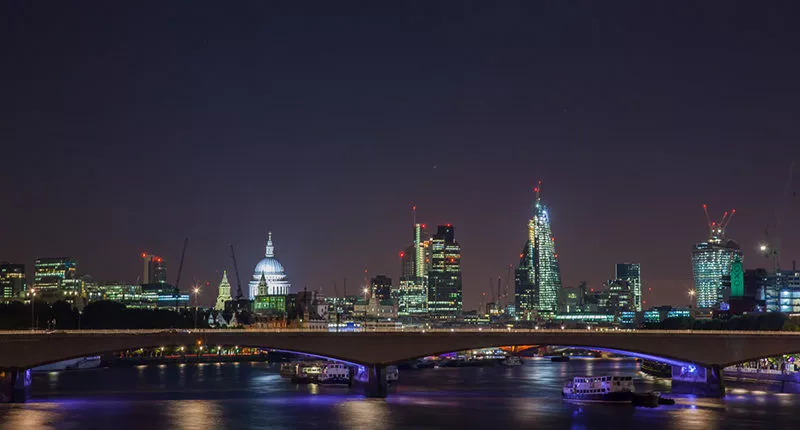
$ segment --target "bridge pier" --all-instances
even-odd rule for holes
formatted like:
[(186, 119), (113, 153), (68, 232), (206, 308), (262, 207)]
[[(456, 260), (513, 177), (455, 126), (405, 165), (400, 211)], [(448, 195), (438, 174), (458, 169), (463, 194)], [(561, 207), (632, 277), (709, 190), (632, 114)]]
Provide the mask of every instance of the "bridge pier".
[(24, 403), (30, 398), (31, 386), (31, 373), (30, 369), (9, 368), (0, 369), (0, 403)]
[(388, 385), (386, 377), (386, 369), (385, 365), (379, 364), (368, 366), (368, 379), (365, 388), (365, 396), (372, 398), (386, 398), (388, 394)]
[(723, 397), (725, 394), (725, 389), (722, 368), (718, 365), (714, 365), (710, 367), (704, 367), (691, 365), (683, 366), (676, 366), (672, 365), (672, 393), (693, 394), (705, 397)]

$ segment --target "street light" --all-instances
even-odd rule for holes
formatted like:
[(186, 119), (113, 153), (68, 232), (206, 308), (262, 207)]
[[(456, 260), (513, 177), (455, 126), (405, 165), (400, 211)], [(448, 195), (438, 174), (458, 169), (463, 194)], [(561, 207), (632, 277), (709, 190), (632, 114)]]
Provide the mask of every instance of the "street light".
[(194, 325), (195, 331), (197, 328), (197, 322), (198, 302), (198, 298), (200, 290), (199, 287), (195, 286), (193, 290), (193, 292), (195, 296), (195, 304), (194, 321)]
[(33, 288), (30, 289), (31, 301), (31, 330), (35, 330), (35, 310), (34, 305), (36, 292), (37, 291)]
[(696, 295), (696, 290), (692, 289), (691, 288), (688, 292), (688, 294), (690, 298), (690, 306), (694, 306), (694, 299)]
[(363, 287), (364, 301), (364, 331), (366, 331), (367, 319), (368, 311), (367, 313), (368, 303), (367, 298), (367, 294), (369, 290), (366, 286), (364, 289)]

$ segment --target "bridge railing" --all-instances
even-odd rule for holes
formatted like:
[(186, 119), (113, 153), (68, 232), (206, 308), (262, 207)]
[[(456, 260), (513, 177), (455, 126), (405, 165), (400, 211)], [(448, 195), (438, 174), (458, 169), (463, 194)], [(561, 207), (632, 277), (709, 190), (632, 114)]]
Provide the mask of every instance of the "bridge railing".
[(360, 335), (398, 333), (446, 333), (495, 334), (501, 333), (518, 334), (585, 334), (589, 333), (600, 336), (626, 334), (636, 336), (663, 335), (734, 336), (800, 336), (800, 332), (776, 331), (735, 331), (713, 330), (639, 330), (631, 329), (617, 330), (555, 329), (485, 328), (453, 328), (443, 329), (437, 328), (431, 329), (409, 328), (387, 329), (373, 329), (358, 331), (343, 331), (339, 332), (326, 329), (310, 328), (247, 328), (243, 329), (193, 329), (189, 330), (163, 329), (99, 329), (77, 330), (0, 330), (0, 336), (13, 335), (36, 336), (69, 335), (150, 335), (155, 334), (172, 335), (195, 334), (215, 334), (272, 333), (327, 333), (333, 335)]

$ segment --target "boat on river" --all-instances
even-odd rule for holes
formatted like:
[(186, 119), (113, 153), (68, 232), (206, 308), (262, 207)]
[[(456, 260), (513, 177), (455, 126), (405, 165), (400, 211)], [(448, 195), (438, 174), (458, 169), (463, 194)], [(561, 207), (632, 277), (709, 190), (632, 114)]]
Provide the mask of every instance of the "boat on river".
[(504, 359), (501, 363), (502, 365), (512, 367), (516, 366), (520, 366), (523, 364), (521, 358), (518, 356), (508, 356), (508, 357)]
[(562, 398), (566, 401), (600, 403), (625, 403), (629, 404), (633, 403), (634, 398), (633, 387), (633, 377), (629, 376), (581, 376), (573, 378), (572, 381), (565, 383), (562, 392)]

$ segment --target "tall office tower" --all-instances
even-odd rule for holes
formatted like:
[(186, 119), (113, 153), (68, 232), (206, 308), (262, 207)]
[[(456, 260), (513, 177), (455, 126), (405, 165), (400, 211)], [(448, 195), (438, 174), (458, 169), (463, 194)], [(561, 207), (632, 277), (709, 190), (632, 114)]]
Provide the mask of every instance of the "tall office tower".
[(461, 255), (461, 247), (455, 239), (452, 224), (438, 226), (437, 232), (432, 238), (430, 247), (431, 251), (431, 265), (428, 277), (428, 312), (430, 317), (438, 319), (455, 319), (461, 314), (463, 305), (462, 290)]
[(626, 281), (630, 287), (632, 298), (632, 310), (637, 312), (642, 311), (642, 287), (640, 265), (639, 263), (617, 263), (615, 271), (615, 279)]
[[(559, 292), (561, 288), (561, 282), (560, 271), (555, 246), (555, 240), (552, 234), (548, 208), (541, 202), (541, 180), (535, 189), (536, 195), (532, 210), (533, 214), (528, 224), (528, 239), (521, 255), (520, 263), (517, 268), (515, 283), (517, 302), (517, 313), (524, 319), (531, 319), (535, 318), (534, 312), (543, 317), (551, 317), (557, 312)], [(523, 313), (527, 309), (529, 316)]]
[(40, 258), (36, 259), (35, 265), (33, 287), (37, 291), (37, 295), (45, 299), (57, 299), (67, 295), (74, 295), (79, 288), (79, 279), (77, 275), (77, 269), (78, 263), (76, 259), (71, 257), (58, 257), (54, 258)]
[(391, 300), (392, 279), (385, 275), (380, 275), (373, 277), (370, 281), (370, 297), (378, 301)]
[(735, 211), (725, 212), (722, 218), (718, 221), (711, 221), (707, 211), (707, 206), (703, 205), (709, 228), (709, 237), (707, 241), (696, 244), (693, 249), (691, 256), (694, 277), (696, 304), (697, 307), (706, 309), (718, 307), (723, 301), (724, 297), (731, 287), (731, 270), (733, 262), (738, 258), (741, 262), (742, 252), (736, 241), (725, 239), (726, 228)]
[(223, 271), (223, 275), (220, 283), (218, 289), (218, 294), (214, 309), (220, 311), (225, 311), (225, 302), (232, 300), (231, 293), (231, 286), (228, 280), (227, 275), (227, 271)]
[(425, 224), (414, 223), (413, 244), (401, 253), (402, 269), (398, 294), (398, 315), (403, 316), (421, 317), (427, 315), (428, 305), (428, 272), (430, 264), (430, 242), (424, 232)]
[(10, 301), (22, 297), (27, 290), (25, 268), (25, 264), (14, 264), (4, 261), (0, 263), (0, 300)]
[(142, 280), (141, 285), (160, 283), (163, 284), (167, 282), (167, 264), (161, 257), (146, 253), (142, 253), (141, 256), (144, 262)]

